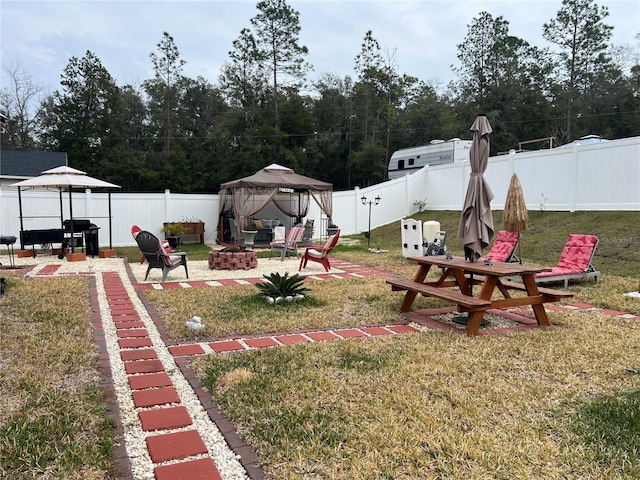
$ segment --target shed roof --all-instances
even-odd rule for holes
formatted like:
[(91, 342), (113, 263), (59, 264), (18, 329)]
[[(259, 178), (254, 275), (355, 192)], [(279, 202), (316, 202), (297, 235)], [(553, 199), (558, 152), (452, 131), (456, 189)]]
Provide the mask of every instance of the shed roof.
[(63, 152), (31, 151), (27, 150), (7, 149), (2, 149), (0, 152), (0, 177), (19, 178), (27, 178), (39, 176), (43, 171), (58, 167), (67, 165), (67, 154)]

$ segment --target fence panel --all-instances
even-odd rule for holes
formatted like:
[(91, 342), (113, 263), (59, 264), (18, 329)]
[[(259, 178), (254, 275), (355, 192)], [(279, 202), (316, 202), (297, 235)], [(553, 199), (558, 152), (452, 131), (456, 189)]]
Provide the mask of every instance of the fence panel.
[[(604, 143), (506, 155), (490, 158), (485, 176), (495, 195), (492, 208), (498, 210), (503, 208), (511, 175), (516, 172), (522, 185), (527, 208), (564, 211), (589, 210), (640, 210), (640, 136)], [(409, 176), (362, 189), (333, 193), (333, 220), (345, 235), (368, 230), (369, 206), (361, 203), (363, 194), (369, 200), (380, 197), (380, 203), (371, 207), (371, 228), (397, 221), (417, 211), (416, 200), (426, 200), (428, 210), (461, 210), (470, 174), (469, 161), (459, 163), (427, 167)], [(218, 194), (177, 194), (166, 191), (162, 193), (111, 193), (112, 246), (136, 245), (129, 232), (133, 223), (161, 237), (163, 222), (197, 220), (205, 222), (205, 238), (208, 243), (215, 243), (218, 220)], [(22, 196), (24, 229), (59, 228), (61, 223), (61, 203), (64, 220), (69, 218), (69, 195), (47, 190), (24, 190)], [(87, 218), (100, 227), (99, 238), (101, 247), (109, 246), (109, 193), (87, 191), (73, 193), (73, 218)], [(0, 234), (20, 236), (18, 190), (7, 186), (5, 181), (0, 187)], [(306, 219), (314, 219), (315, 238), (326, 235), (326, 218), (313, 200)]]

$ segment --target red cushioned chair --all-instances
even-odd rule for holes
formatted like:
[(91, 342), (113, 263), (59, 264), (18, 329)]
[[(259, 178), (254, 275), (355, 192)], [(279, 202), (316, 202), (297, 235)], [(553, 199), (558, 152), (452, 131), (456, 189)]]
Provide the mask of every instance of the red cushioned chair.
[(563, 281), (566, 289), (569, 280), (590, 278), (594, 278), (597, 283), (600, 273), (592, 266), (592, 261), (598, 245), (598, 239), (595, 235), (574, 234), (570, 234), (561, 255), (557, 266), (552, 268), (551, 272), (542, 272), (535, 275), (536, 283), (546, 283)]
[(484, 259), (488, 259), (496, 262), (519, 262), (516, 252), (521, 236), (519, 232), (511, 232), (500, 230), (496, 239), (493, 245), (489, 251), (484, 257)]
[(334, 249), (338, 242), (340, 233), (339, 229), (334, 235), (330, 236), (324, 246), (316, 245), (312, 245), (306, 248), (305, 252), (302, 257), (300, 262), (299, 271), (303, 268), (305, 268), (308, 260), (314, 261), (322, 264), (327, 272), (331, 268), (328, 255)]

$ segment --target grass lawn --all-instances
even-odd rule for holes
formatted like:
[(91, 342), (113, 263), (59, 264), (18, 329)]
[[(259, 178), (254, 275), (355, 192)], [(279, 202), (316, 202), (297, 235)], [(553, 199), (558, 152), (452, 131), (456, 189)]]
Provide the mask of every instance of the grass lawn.
[[(640, 478), (640, 396), (626, 396), (621, 393), (640, 386), (640, 322), (584, 310), (548, 313), (553, 327), (503, 335), (469, 338), (440, 331), (289, 346), (193, 359), (193, 366), (222, 409), (257, 452), (269, 479), (311, 478), (534, 479)], [(105, 419), (97, 369), (97, 355), (90, 331), (89, 279), (79, 276), (30, 279), (3, 272), (10, 286), (0, 300), (0, 475), (9, 479), (101, 479), (118, 477), (112, 456), (113, 424)], [(259, 299), (255, 286), (178, 289), (145, 292), (174, 339), (199, 340), (306, 329), (394, 322), (405, 318), (396, 312), (402, 297), (379, 278), (321, 282), (310, 282), (307, 302), (271, 306)], [(622, 294), (639, 288), (640, 212), (530, 212), (530, 229), (523, 234), (522, 257), (527, 264), (555, 265), (569, 233), (598, 234), (601, 244), (593, 264), (604, 274), (598, 284), (592, 281), (572, 284), (573, 300), (640, 315), (640, 301)], [(399, 222), (372, 231), (372, 247), (390, 250), (376, 255), (359, 245), (338, 245), (334, 255), (411, 278), (417, 268), (401, 256)], [(463, 244), (455, 236), (460, 212), (424, 212), (416, 218), (441, 221), (450, 252), (460, 256)], [(200, 332), (186, 331), (183, 321), (191, 316), (195, 305), (207, 328)], [(184, 245), (192, 260), (206, 260), (209, 246)], [(138, 247), (116, 249), (134, 263), (140, 260)], [(446, 305), (436, 299), (419, 298), (413, 308)], [(494, 212), (495, 226), (499, 229), (501, 212)]]
[[(639, 368), (640, 322), (586, 311), (549, 312), (553, 328), (472, 339), (435, 331), (395, 337), (347, 340), (198, 358), (192, 363), (218, 403), (257, 452), (269, 478), (426, 478), (503, 478), (566, 479), (637, 478), (640, 474), (640, 398), (621, 394), (640, 385)], [(147, 292), (176, 338), (206, 338), (396, 321), (401, 294), (392, 292), (382, 279), (309, 283), (309, 303), (272, 306), (260, 302), (252, 285), (201, 293), (198, 289)], [(543, 265), (556, 264), (568, 233), (597, 233), (601, 244), (594, 263), (603, 274), (600, 282), (576, 282), (570, 286), (575, 301), (640, 314), (640, 301), (622, 294), (637, 289), (640, 276), (635, 256), (640, 246), (640, 237), (629, 228), (640, 220), (638, 212), (595, 215), (533, 212), (531, 230), (524, 233), (522, 255), (526, 262)], [(339, 246), (334, 255), (411, 277), (417, 268), (401, 257), (398, 224), (373, 231), (373, 245), (391, 251), (373, 255), (360, 246)], [(458, 256), (463, 248), (454, 227), (459, 219), (458, 212), (423, 212), (422, 219), (438, 218), (449, 233), (448, 249)], [(207, 329), (196, 334), (183, 328), (184, 309), (197, 303)], [(436, 299), (419, 298), (413, 308), (445, 305)]]
[(100, 378), (97, 368), (97, 352), (93, 341), (89, 300), (89, 278), (79, 276), (33, 279), (16, 277), (9, 271), (2, 271), (8, 282), (7, 293), (0, 298), (0, 435), (0, 478), (13, 480), (32, 479), (75, 479), (98, 480), (118, 477), (111, 454), (115, 439), (113, 433), (115, 424), (105, 418)]
[(269, 479), (319, 478), (348, 479), (419, 478), (429, 479), (492, 478), (576, 479), (637, 478), (640, 474), (640, 397), (620, 397), (620, 392), (638, 386), (640, 378), (627, 371), (639, 365), (640, 324), (600, 315), (565, 313), (553, 315), (554, 328), (472, 339), (436, 331), (393, 337), (350, 340), (284, 347), (197, 359), (193, 364), (216, 400), (257, 452)]

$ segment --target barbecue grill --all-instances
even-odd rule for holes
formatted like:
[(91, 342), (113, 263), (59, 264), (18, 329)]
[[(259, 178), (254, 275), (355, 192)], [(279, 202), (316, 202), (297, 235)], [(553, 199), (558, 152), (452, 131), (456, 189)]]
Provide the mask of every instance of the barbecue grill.
[(14, 236), (4, 235), (0, 235), (0, 244), (6, 245), (10, 261), (11, 268), (15, 266), (14, 253), (14, 248), (13, 246), (18, 238)]

